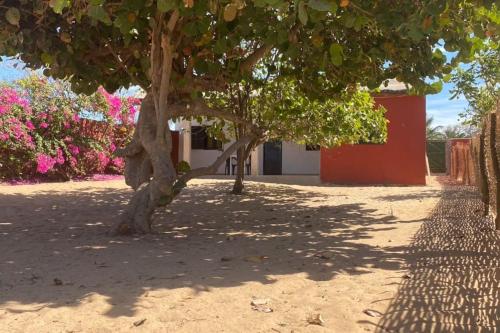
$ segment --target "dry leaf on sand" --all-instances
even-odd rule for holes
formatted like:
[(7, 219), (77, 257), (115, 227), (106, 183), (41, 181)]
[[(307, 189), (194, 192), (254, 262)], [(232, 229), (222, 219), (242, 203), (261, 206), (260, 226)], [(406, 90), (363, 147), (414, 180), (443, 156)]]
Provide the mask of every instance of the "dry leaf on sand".
[(310, 314), (307, 318), (307, 322), (312, 325), (316, 325), (323, 326), (325, 322), (322, 317), (321, 314)]
[(382, 313), (378, 311), (374, 310), (367, 309), (363, 311), (366, 315), (368, 315), (372, 317), (381, 317), (382, 315)]
[(144, 319), (141, 319), (137, 321), (134, 322), (133, 325), (136, 326), (136, 327), (141, 325), (144, 324), (145, 320), (146, 322), (146, 318), (142, 318)]
[(268, 313), (273, 312), (273, 309), (268, 306), (269, 300), (270, 299), (253, 299), (251, 302), (251, 306), (253, 310), (261, 312)]

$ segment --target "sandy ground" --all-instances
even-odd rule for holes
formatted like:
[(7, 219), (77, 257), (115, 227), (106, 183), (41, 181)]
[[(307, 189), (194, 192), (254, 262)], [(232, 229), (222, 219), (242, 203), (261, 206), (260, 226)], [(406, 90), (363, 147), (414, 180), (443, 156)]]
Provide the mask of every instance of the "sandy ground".
[[(16, 186), (0, 186), (0, 332), (311, 332), (368, 332), (380, 329), (380, 321), (386, 320), (385, 327), (397, 326), (394, 310), (383, 318), (368, 316), (363, 311), (374, 310), (384, 314), (397, 305), (399, 294), (416, 259), (411, 251), (412, 238), (439, 200), (441, 189), (435, 182), (425, 187), (328, 187), (247, 183), (247, 195), (229, 196), (230, 181), (205, 179), (191, 182), (181, 196), (166, 211), (155, 215), (156, 234), (138, 237), (109, 237), (105, 233), (117, 220), (131, 194), (122, 181), (85, 182)], [(268, 314), (251, 308), (252, 299), (266, 299), (267, 303), (258, 309), (273, 309)], [(307, 317), (319, 313), (325, 321), (323, 326), (308, 324)]]

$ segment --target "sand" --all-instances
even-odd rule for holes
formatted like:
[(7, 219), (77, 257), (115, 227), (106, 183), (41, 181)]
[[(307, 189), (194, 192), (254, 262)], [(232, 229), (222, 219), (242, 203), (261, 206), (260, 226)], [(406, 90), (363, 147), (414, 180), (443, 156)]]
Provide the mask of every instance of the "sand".
[[(385, 314), (397, 299), (398, 291), (410, 269), (412, 238), (440, 199), (442, 188), (434, 181), (426, 187), (346, 187), (283, 185), (248, 182), (246, 195), (230, 196), (231, 181), (202, 179), (193, 181), (178, 199), (155, 217), (155, 234), (137, 237), (109, 237), (106, 232), (117, 220), (132, 192), (121, 181), (77, 182), (15, 186), (0, 185), (0, 332), (305, 332), (370, 332), (380, 329), (381, 318), (367, 315), (364, 310), (373, 310)], [(323, 326), (308, 324), (308, 316), (322, 314)], [(251, 308), (253, 299), (266, 304)]]

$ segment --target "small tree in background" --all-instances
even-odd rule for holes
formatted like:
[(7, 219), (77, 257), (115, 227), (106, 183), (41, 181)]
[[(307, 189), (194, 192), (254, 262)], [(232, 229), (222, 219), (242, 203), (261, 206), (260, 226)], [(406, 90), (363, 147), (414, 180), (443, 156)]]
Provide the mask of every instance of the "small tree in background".
[(254, 80), (231, 85), (227, 91), (214, 93), (207, 97), (210, 105), (245, 120), (245, 122), (233, 123), (229, 122), (230, 126), (223, 120), (219, 119), (211, 122), (209, 133), (221, 140), (237, 139), (246, 135), (251, 137), (251, 141), (237, 150), (237, 160), (236, 175), (232, 193), (241, 194), (244, 187), (243, 183), (245, 163), (253, 149), (264, 142), (273, 140), (288, 141), (315, 146), (330, 147), (336, 146), (346, 143), (384, 143), (387, 133), (385, 111), (382, 107), (375, 107), (373, 99), (368, 92), (355, 90), (347, 92), (336, 98), (310, 99), (301, 90), (296, 82), (290, 79), (262, 80)]

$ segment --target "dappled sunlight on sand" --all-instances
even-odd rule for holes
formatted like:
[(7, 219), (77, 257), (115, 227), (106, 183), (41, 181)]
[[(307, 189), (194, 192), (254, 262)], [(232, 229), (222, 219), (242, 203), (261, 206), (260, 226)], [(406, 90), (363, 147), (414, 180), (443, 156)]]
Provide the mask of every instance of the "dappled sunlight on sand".
[[(204, 332), (239, 332), (279, 330), (302, 332), (314, 332), (324, 328), (308, 326), (305, 320), (310, 312), (321, 312), (330, 329), (353, 332), (374, 328), (376, 320), (368, 324), (359, 322), (367, 318), (362, 311), (369, 306), (383, 311), (390, 301), (370, 303), (395, 293), (407, 261), (406, 246), (438, 199), (440, 187), (330, 187), (248, 183), (246, 195), (230, 196), (231, 183), (223, 180), (198, 180), (191, 183), (174, 203), (154, 216), (155, 233), (151, 235), (114, 238), (106, 235), (107, 230), (118, 220), (132, 192), (119, 181), (0, 187), (0, 322), (0, 327), (8, 327), (10, 332), (99, 331), (128, 331), (134, 321), (147, 318), (144, 324), (134, 329), (147, 331)], [(269, 297), (274, 313), (265, 314), (252, 310), (249, 304), (252, 297)], [(400, 201), (397, 195), (410, 197)]]

